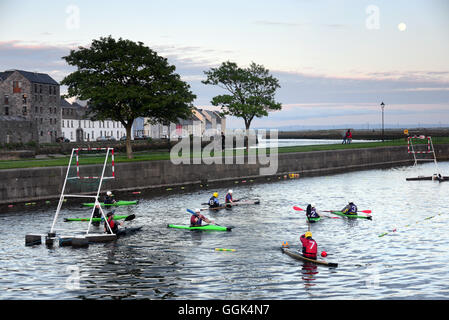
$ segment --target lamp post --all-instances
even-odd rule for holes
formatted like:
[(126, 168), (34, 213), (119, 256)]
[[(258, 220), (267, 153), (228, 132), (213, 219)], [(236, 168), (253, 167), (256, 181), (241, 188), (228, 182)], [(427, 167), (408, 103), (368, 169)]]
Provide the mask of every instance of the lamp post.
[(382, 115), (382, 140), (384, 143), (384, 109), (385, 105), (382, 101), (381, 105)]

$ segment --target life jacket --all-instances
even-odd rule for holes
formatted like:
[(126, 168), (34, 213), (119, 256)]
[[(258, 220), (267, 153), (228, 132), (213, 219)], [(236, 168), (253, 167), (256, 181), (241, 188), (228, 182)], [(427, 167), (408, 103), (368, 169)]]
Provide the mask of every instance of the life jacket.
[(348, 204), (343, 212), (345, 214), (357, 214), (357, 206), (354, 204)]
[(305, 238), (305, 236), (303, 234), (300, 238), (302, 245), (302, 253), (305, 257), (313, 259), (316, 259), (318, 250), (317, 249), (317, 244), (315, 240), (311, 238)]
[(220, 205), (217, 198), (213, 196), (212, 196), (209, 201), (209, 207), (218, 207)]
[(110, 231), (106, 224), (110, 224), (109, 225), (111, 229), (113, 234), (116, 234), (118, 230), (118, 226), (116, 222), (114, 221), (113, 216), (110, 216), (106, 222), (105, 223), (105, 228), (107, 233), (110, 233)]
[(318, 218), (319, 216), (316, 210), (316, 208), (310, 208), (310, 209), (307, 213), (307, 217), (310, 218)]
[(229, 193), (227, 194), (226, 195), (225, 202), (227, 203), (231, 203), (229, 202), (233, 201), (232, 195)]
[(106, 196), (104, 202), (104, 204), (112, 204), (113, 202), (113, 197), (109, 196)]
[(198, 224), (198, 226), (202, 224), (202, 219), (198, 216), (192, 214), (191, 216), (190, 223), (193, 226), (197, 226)]

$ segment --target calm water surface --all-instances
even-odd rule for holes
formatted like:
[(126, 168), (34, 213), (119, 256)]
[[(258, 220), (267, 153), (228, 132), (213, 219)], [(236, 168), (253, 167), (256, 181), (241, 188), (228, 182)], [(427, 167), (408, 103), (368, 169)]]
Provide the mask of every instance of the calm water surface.
[[(136, 214), (137, 219), (127, 222), (127, 226), (144, 226), (141, 232), (107, 244), (91, 244), (86, 250), (55, 246), (49, 249), (44, 245), (25, 247), (24, 238), (26, 233), (44, 233), (49, 231), (57, 203), (38, 208), (0, 214), (0, 289), (0, 299), (126, 299), (329, 299), (449, 299), (449, 182), (417, 181), (405, 181), (406, 177), (434, 174), (434, 164), (424, 164), (417, 167), (404, 167), (381, 170), (371, 170), (319, 177), (291, 179), (259, 184), (241, 183), (233, 185), (234, 197), (259, 198), (261, 205), (243, 206), (217, 212), (206, 212), (207, 216), (222, 225), (236, 227), (230, 232), (196, 232), (166, 228), (168, 223), (188, 224), (190, 216), (185, 208), (194, 208), (207, 201), (214, 190), (224, 197), (226, 188), (165, 195), (149, 199), (142, 198), (137, 206), (119, 207), (115, 214)], [(328, 252), (328, 260), (339, 264), (338, 268), (310, 265), (293, 259), (281, 253), (280, 246), (284, 240), (298, 247), (299, 236), (308, 229), (304, 214), (291, 209), (295, 205), (305, 208), (312, 200), (320, 210), (340, 209), (349, 200), (355, 201), (360, 210), (372, 209), (373, 220), (324, 219), (310, 227), (320, 249)], [(67, 203), (61, 212), (64, 217), (83, 217), (89, 215), (89, 210)], [(61, 227), (72, 228), (86, 227), (84, 222), (60, 223)], [(449, 175), (449, 162), (439, 163), (443, 175)], [(78, 270), (80, 275), (79, 288), (72, 281), (75, 274), (70, 270)], [(216, 247), (237, 249), (235, 252), (217, 252)], [(394, 229), (398, 230), (381, 238), (377, 235)], [(129, 199), (137, 198), (130, 193)]]

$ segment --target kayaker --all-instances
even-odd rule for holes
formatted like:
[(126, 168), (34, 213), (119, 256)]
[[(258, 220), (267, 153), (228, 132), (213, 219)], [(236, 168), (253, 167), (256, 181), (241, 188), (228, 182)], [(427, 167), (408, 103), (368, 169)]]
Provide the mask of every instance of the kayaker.
[[(100, 206), (98, 203), (96, 206), (95, 204), (95, 208), (93, 214), (93, 218), (101, 218)], [(98, 221), (93, 221), (92, 224), (96, 226), (99, 226), (100, 222)]]
[(104, 204), (112, 204), (116, 202), (116, 201), (113, 196), (111, 191), (107, 191), (104, 201)]
[(310, 219), (313, 218), (320, 218), (320, 216), (317, 211), (314, 203), (308, 205), (306, 211), (306, 215), (309, 221), (314, 221)]
[(114, 216), (113, 212), (108, 212), (107, 215), (107, 219), (104, 224), (105, 232), (106, 233), (110, 234), (111, 233), (107, 225), (108, 223), (113, 234), (117, 234), (119, 231), (118, 225), (119, 227), (119, 225), (123, 226), (123, 220), (121, 223), (117, 223), (113, 218), (114, 218)]
[(210, 198), (209, 203), (209, 208), (213, 208), (221, 206), (220, 205), (220, 204), (218, 200), (218, 193), (216, 192), (214, 192), (212, 197)]
[(232, 189), (228, 190), (228, 192), (225, 197), (225, 202), (228, 203), (233, 204), (234, 202), (232, 196), (233, 191), (231, 190)]
[(200, 213), (200, 209), (195, 209), (195, 211), (192, 215), (190, 221), (190, 225), (193, 226), (198, 226), (202, 225), (202, 221), (204, 221), (209, 224), (213, 222)]
[(317, 254), (318, 250), (317, 249), (317, 245), (316, 241), (312, 238), (312, 233), (308, 230), (306, 233), (300, 236), (300, 238), (302, 245), (302, 253), (304, 257), (311, 259), (317, 259)]
[(357, 215), (357, 210), (358, 212), (357, 206), (351, 201), (340, 211), (344, 214), (349, 215)]

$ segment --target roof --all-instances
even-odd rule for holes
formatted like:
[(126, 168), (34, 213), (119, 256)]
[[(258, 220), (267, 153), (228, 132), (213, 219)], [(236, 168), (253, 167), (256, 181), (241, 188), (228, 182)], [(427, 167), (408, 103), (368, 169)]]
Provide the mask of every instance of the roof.
[(54, 85), (58, 85), (59, 87), (59, 83), (57, 82), (51, 77), (47, 74), (43, 73), (32, 72), (20, 70), (9, 70), (4, 72), (0, 72), (0, 79), (1, 77), (3, 81), (4, 80), (9, 77), (12, 73), (16, 71), (18, 72), (28, 80), (33, 83), (49, 84)]

